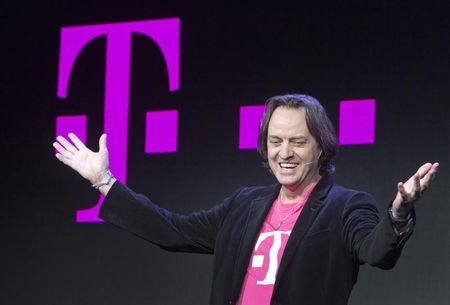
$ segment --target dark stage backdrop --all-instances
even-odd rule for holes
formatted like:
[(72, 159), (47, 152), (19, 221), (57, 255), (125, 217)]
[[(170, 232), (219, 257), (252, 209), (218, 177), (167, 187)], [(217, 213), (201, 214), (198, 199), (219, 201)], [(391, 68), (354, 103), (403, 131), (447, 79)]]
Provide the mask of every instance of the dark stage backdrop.
[[(116, 133), (128, 126), (128, 139), (110, 134), (129, 155), (120, 165), (126, 166), (126, 180), (130, 187), (149, 196), (163, 207), (182, 213), (210, 207), (242, 185), (258, 185), (274, 183), (254, 149), (239, 149), (240, 106), (262, 105), (267, 96), (292, 92), (308, 93), (318, 98), (326, 107), (335, 125), (339, 129), (339, 101), (372, 99), (376, 101), (374, 143), (342, 146), (336, 162), (336, 180), (339, 184), (373, 193), (383, 210), (395, 194), (396, 182), (412, 175), (419, 165), (427, 161), (440, 161), (441, 170), (432, 187), (417, 206), (417, 226), (396, 268), (389, 272), (363, 266), (349, 304), (444, 305), (450, 300), (449, 160), (450, 70), (450, 15), (448, 5), (425, 1), (377, 1), (374, 5), (362, 0), (353, 4), (295, 1), (275, 4), (249, 3), (235, 5), (209, 1), (166, 1), (122, 1), (120, 5), (104, 1), (81, 3), (74, 1), (53, 1), (2, 5), (2, 66), (1, 153), (2, 161), (0, 231), (0, 304), (96, 304), (208, 304), (213, 257), (204, 255), (169, 253), (108, 224), (91, 222), (76, 223), (76, 211), (91, 208), (100, 198), (89, 184), (54, 158), (52, 146), (58, 116), (85, 115), (87, 145), (97, 150), (97, 140), (106, 124)], [(179, 86), (171, 85), (164, 55), (156, 41), (141, 33), (131, 34), (130, 77), (117, 72), (110, 75), (130, 81), (129, 92), (119, 83), (109, 88), (116, 98), (129, 99), (129, 113), (119, 109), (116, 116), (129, 119), (128, 123), (104, 118), (107, 37), (96, 37), (81, 50), (73, 65), (66, 97), (57, 97), (62, 28), (87, 25), (124, 23), (173, 19), (179, 20), (179, 39), (170, 31), (160, 37), (179, 42)], [(146, 112), (177, 110), (177, 132), (176, 152), (146, 153)], [(112, 61), (112, 66), (121, 64), (121, 56)], [(121, 52), (127, 50), (123, 39)]]

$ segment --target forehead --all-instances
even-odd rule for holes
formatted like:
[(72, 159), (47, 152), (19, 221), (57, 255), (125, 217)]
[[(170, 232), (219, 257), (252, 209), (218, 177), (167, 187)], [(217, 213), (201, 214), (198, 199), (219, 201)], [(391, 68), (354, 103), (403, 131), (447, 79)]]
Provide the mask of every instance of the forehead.
[(268, 136), (310, 136), (310, 133), (306, 123), (306, 115), (304, 107), (298, 108), (291, 108), (280, 106), (274, 110), (269, 122), (268, 127)]

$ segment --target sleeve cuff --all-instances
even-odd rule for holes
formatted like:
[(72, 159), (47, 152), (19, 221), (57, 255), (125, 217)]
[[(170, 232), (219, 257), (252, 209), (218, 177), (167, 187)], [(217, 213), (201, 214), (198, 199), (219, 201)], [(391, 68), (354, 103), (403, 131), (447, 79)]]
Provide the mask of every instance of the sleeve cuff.
[(411, 231), (414, 225), (412, 217), (410, 217), (408, 221), (408, 222), (405, 223), (400, 225), (398, 224), (393, 224), (395, 234), (400, 237)]
[(388, 212), (390, 220), (394, 229), (395, 234), (400, 237), (409, 232), (412, 230), (414, 224), (413, 220), (412, 213), (410, 212), (405, 219), (398, 219), (394, 217), (392, 212), (392, 208), (389, 208)]

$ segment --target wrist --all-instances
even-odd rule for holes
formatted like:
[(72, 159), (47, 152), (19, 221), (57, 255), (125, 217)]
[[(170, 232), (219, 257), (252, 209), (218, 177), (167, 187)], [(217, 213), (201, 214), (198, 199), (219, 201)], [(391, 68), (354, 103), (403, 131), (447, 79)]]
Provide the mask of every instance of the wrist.
[(395, 224), (402, 224), (406, 223), (410, 220), (411, 216), (411, 215), (410, 211), (406, 211), (406, 210), (401, 212), (397, 211), (391, 207), (388, 210), (391, 221)]
[(93, 182), (92, 187), (98, 190), (102, 187), (104, 186), (108, 186), (112, 185), (115, 180), (116, 180), (114, 176), (111, 172), (112, 171), (108, 170), (96, 180), (99, 181), (94, 183)]

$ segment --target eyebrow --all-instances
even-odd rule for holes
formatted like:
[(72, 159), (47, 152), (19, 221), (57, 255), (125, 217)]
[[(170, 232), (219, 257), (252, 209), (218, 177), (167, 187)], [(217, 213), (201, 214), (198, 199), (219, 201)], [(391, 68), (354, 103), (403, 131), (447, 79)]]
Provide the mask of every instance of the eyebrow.
[[(309, 139), (305, 136), (295, 136), (288, 139), (291, 141), (294, 140), (305, 140)], [(268, 139), (281, 139), (281, 137), (274, 135), (270, 135), (269, 134)]]

